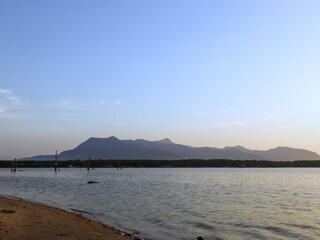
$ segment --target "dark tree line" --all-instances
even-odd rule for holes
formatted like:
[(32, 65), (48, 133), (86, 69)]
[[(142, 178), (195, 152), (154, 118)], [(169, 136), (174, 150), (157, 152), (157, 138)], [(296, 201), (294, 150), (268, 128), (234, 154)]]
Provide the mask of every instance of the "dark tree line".
[[(136, 168), (140, 167), (153, 168), (163, 168), (167, 167), (180, 168), (178, 167), (195, 168), (213, 167), (216, 168), (224, 167), (241, 168), (270, 168), (293, 167), (320, 167), (320, 160), (312, 161), (303, 160), (299, 161), (274, 161), (252, 160), (236, 160), (220, 159), (206, 160), (193, 159), (189, 160), (90, 160), (90, 168), (115, 167), (131, 167)], [(54, 167), (55, 161), (17, 161), (17, 168), (47, 168)], [(73, 167), (88, 168), (88, 160), (68, 160), (66, 161), (59, 161), (58, 166), (60, 168)], [(0, 168), (11, 168), (12, 161), (1, 160), (0, 163)]]

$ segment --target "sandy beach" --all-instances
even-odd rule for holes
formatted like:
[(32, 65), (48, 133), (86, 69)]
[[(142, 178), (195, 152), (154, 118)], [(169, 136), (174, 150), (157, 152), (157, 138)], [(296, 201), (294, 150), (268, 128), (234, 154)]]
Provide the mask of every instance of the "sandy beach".
[(78, 215), (55, 208), (16, 199), (11, 199), (0, 197), (0, 240), (41, 240), (45, 239), (78, 240), (124, 240), (133, 239), (131, 235), (126, 235), (112, 228), (102, 224), (82, 217)]

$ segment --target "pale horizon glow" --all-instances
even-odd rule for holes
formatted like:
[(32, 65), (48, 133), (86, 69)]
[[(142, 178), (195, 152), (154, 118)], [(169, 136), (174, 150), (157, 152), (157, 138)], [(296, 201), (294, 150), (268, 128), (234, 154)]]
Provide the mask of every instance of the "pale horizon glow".
[(250, 149), (265, 150), (282, 146), (306, 149), (320, 153), (320, 112), (318, 108), (320, 101), (320, 49), (319, 45), (320, 1), (234, 1), (185, 0), (143, 1), (34, 1), (13, 1), (0, 1), (0, 24), (1, 30), (0, 53), (0, 159), (11, 159), (64, 151), (75, 147), (90, 137), (106, 137), (115, 136), (120, 139), (138, 139), (157, 140), (169, 138), (176, 143), (194, 146), (222, 147), (240, 145)]

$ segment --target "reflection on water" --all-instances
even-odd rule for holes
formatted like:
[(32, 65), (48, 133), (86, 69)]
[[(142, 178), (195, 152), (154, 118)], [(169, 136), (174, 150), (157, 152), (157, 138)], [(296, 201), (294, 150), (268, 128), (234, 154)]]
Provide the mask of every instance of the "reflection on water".
[[(126, 231), (133, 232), (140, 232), (139, 236), (155, 239), (196, 239), (199, 235), (206, 239), (319, 239), (320, 229), (320, 169), (169, 169), (125, 169), (118, 171), (114, 169), (96, 169), (88, 172), (84, 169), (63, 169), (56, 173), (49, 169), (25, 169), (21, 172), (12, 173), (7, 169), (0, 169), (0, 194), (18, 197), (59, 207), (68, 210), (74, 209), (91, 213), (86, 215)], [(97, 181), (97, 184), (87, 184), (88, 181)]]

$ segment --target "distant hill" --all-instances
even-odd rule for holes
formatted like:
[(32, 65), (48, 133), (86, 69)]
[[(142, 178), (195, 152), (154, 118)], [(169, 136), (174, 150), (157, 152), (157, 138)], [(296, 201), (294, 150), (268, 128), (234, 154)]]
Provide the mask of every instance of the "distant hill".
[[(142, 139), (132, 140), (120, 140), (115, 137), (111, 137), (107, 138), (90, 138), (73, 149), (62, 152), (58, 155), (59, 160), (66, 160), (79, 159), (84, 160), (89, 158), (94, 159), (125, 159), (129, 160), (134, 159), (139, 159), (143, 160), (147, 159), (154, 160), (193, 159), (222, 159), (245, 160), (263, 160), (282, 161), (305, 160), (319, 160), (320, 157), (317, 153), (302, 149), (298, 149), (286, 147), (279, 147), (265, 151), (251, 150), (245, 148), (241, 146), (227, 147), (221, 149), (208, 147), (191, 147), (186, 145), (176, 144), (167, 138), (159, 141), (150, 141)], [(23, 160), (54, 160), (54, 155), (41, 155), (27, 158)]]
[(23, 158), (19, 160), (34, 160), (38, 161), (43, 160), (55, 160), (55, 155), (38, 155), (36, 156)]
[(263, 157), (274, 160), (290, 161), (293, 160), (320, 160), (319, 155), (315, 153), (308, 150), (291, 148), (289, 147), (279, 147), (265, 151), (252, 151), (260, 155)]
[(90, 157), (94, 159), (157, 159), (173, 159), (177, 157), (175, 154), (157, 149), (146, 148), (140, 145), (133, 142), (122, 141), (113, 136), (108, 138), (91, 138), (84, 142), (79, 145), (79, 146), (72, 150), (65, 151), (59, 154), (59, 159), (87, 159)]

